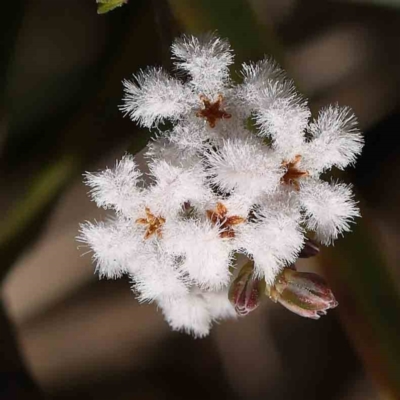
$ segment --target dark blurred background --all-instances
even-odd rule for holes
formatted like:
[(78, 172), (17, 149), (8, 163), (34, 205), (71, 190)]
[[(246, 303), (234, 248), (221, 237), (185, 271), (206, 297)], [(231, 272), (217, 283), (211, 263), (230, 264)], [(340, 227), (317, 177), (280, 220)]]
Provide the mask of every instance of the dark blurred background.
[[(128, 4), (105, 15), (97, 15), (95, 0), (15, 0), (2, 3), (0, 16), (0, 260), (2, 304), (0, 308), (0, 399), (13, 399), (191, 399), (351, 400), (400, 399), (400, 307), (399, 303), (400, 145), (400, 1), (250, 0), (130, 0)], [(328, 278), (341, 305), (318, 322), (305, 320), (268, 301), (244, 319), (217, 324), (208, 338), (199, 340), (171, 331), (154, 305), (139, 305), (129, 289), (129, 280), (98, 281), (89, 255), (82, 256), (75, 240), (79, 222), (105, 217), (88, 198), (81, 173), (111, 165), (128, 149), (135, 153), (144, 148), (150, 133), (140, 130), (117, 110), (122, 98), (121, 80), (149, 64), (170, 68), (169, 46), (175, 36), (183, 32), (197, 32), (213, 30), (230, 39), (240, 61), (260, 58), (266, 53), (276, 57), (309, 100), (314, 114), (323, 106), (333, 102), (353, 107), (367, 142), (358, 164), (341, 178), (354, 184), (363, 214), (354, 232), (339, 240), (333, 249), (323, 249), (321, 255), (298, 266), (304, 270), (316, 271)]]

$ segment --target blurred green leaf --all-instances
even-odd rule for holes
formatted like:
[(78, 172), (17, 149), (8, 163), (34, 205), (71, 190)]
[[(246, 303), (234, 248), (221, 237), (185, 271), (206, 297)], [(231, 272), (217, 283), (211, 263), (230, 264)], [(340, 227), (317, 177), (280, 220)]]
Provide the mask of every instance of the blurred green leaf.
[(128, 2), (128, 0), (97, 0), (98, 5), (97, 12), (99, 14), (104, 14), (115, 9), (116, 8), (120, 7)]
[(20, 233), (40, 211), (56, 197), (60, 191), (76, 171), (78, 166), (75, 162), (73, 155), (65, 155), (56, 162), (50, 165), (39, 173), (35, 178), (26, 194), (12, 209), (7, 215), (0, 231), (0, 249), (9, 241), (20, 234)]

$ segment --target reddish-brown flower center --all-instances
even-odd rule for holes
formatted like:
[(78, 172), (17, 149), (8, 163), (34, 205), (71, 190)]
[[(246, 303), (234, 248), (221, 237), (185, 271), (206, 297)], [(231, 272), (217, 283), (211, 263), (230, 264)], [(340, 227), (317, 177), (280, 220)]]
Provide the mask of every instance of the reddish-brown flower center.
[(219, 202), (218, 202), (216, 206), (215, 210), (207, 210), (206, 212), (209, 219), (214, 225), (218, 225), (221, 228), (220, 235), (221, 238), (231, 238), (235, 237), (235, 232), (233, 227), (241, 223), (245, 222), (245, 218), (237, 216), (233, 216), (227, 217), (228, 211), (225, 205)]
[(145, 234), (144, 239), (148, 239), (149, 238), (154, 234), (156, 234), (160, 239), (162, 236), (162, 227), (166, 220), (162, 217), (160, 216), (156, 217), (155, 215), (151, 213), (150, 209), (147, 207), (145, 208), (146, 218), (138, 218), (135, 222), (142, 225), (146, 225), (147, 227)]
[(206, 96), (202, 95), (200, 96), (200, 100), (203, 102), (204, 108), (198, 111), (195, 116), (199, 117), (204, 118), (208, 123), (211, 128), (214, 128), (218, 119), (227, 119), (231, 118), (231, 114), (228, 113), (221, 108), (223, 99), (223, 95), (219, 94), (217, 99), (215, 102), (211, 102)]
[(281, 182), (288, 185), (292, 185), (297, 191), (300, 189), (299, 179), (303, 178), (309, 175), (309, 172), (298, 168), (298, 165), (302, 159), (302, 155), (296, 155), (292, 161), (286, 161), (282, 162), (282, 166), (287, 169), (285, 173), (281, 178)]

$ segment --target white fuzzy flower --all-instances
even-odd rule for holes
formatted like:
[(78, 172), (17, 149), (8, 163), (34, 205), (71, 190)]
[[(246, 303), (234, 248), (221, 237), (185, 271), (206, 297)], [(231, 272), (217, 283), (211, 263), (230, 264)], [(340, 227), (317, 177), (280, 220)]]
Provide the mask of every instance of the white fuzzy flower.
[[(321, 175), (333, 167), (341, 169), (354, 162), (361, 151), (363, 140), (357, 129), (355, 117), (348, 107), (330, 106), (321, 111), (317, 119), (309, 123), (310, 111), (304, 98), (298, 94), (293, 83), (276, 63), (268, 58), (256, 63), (244, 64), (242, 68), (243, 83), (236, 84), (230, 79), (229, 68), (233, 61), (233, 54), (228, 42), (212, 35), (199, 38), (184, 35), (172, 44), (172, 53), (178, 75), (184, 75), (185, 81), (171, 76), (160, 68), (151, 68), (141, 72), (131, 81), (124, 81), (125, 95), (122, 111), (143, 127), (157, 128), (157, 136), (148, 146), (145, 156), (148, 163), (150, 183), (146, 186), (133, 157), (126, 155), (111, 169), (84, 176), (92, 198), (98, 206), (114, 211), (115, 217), (106, 222), (82, 224), (79, 239), (92, 250), (97, 273), (102, 277), (115, 278), (128, 273), (139, 301), (156, 302), (171, 327), (201, 337), (208, 334), (213, 322), (255, 310), (266, 290), (272, 298), (301, 315), (313, 317), (320, 314), (306, 312), (299, 307), (292, 306), (283, 289), (283, 282), (296, 294), (296, 285), (289, 279), (309, 279), (298, 273), (288, 273), (299, 255), (308, 256), (317, 254), (316, 244), (304, 236), (310, 230), (321, 243), (330, 244), (342, 234), (350, 230), (350, 225), (359, 214), (350, 186), (341, 183), (321, 181)], [(239, 267), (238, 254), (249, 262)], [(336, 305), (333, 295), (329, 295), (329, 308)], [(321, 280), (314, 278), (306, 287)]]
[(202, 39), (186, 36), (177, 39), (171, 47), (177, 70), (188, 74), (188, 81), (184, 83), (170, 76), (160, 68), (147, 70), (134, 77), (134, 81), (124, 81), (125, 93), (124, 103), (121, 107), (122, 111), (144, 127), (153, 127), (168, 119), (175, 122), (185, 130), (185, 126), (191, 124), (191, 130), (195, 130), (207, 140), (209, 136), (215, 136), (213, 130), (218, 120), (228, 121), (232, 116), (231, 110), (235, 109), (234, 117), (225, 130), (232, 130), (229, 128), (238, 123), (238, 115), (243, 116), (243, 112), (248, 112), (238, 102), (232, 101), (231, 97), (234, 93), (231, 89), (232, 83), (229, 77), (229, 67), (233, 62), (233, 55), (229, 43), (213, 35), (206, 35)]
[(360, 153), (363, 145), (363, 139), (357, 129), (355, 116), (348, 107), (331, 106), (321, 111), (317, 120), (310, 124), (308, 129), (312, 136), (310, 140), (304, 140), (302, 144), (297, 147), (295, 156), (284, 161), (283, 166), (287, 169), (282, 178), (286, 186), (291, 187), (297, 190), (300, 203), (305, 213), (306, 224), (309, 229), (315, 231), (317, 240), (324, 244), (330, 244), (341, 234), (350, 230), (350, 224), (359, 214), (358, 209), (352, 195), (350, 187), (339, 184), (328, 184), (319, 179), (321, 174), (334, 166), (342, 169), (349, 164), (352, 164)]

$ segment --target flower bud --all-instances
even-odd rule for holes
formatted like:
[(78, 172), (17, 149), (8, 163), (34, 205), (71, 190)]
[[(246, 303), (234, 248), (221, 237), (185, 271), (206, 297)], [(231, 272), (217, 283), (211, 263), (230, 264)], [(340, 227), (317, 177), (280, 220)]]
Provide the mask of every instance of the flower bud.
[(301, 316), (313, 319), (319, 319), (321, 315), (325, 315), (328, 309), (335, 308), (338, 304), (325, 280), (316, 274), (312, 273), (299, 272), (290, 268), (286, 268), (277, 278), (273, 287), (269, 288), (269, 295), (272, 300), (279, 303), (291, 311)]
[(242, 316), (246, 315), (257, 308), (261, 299), (265, 292), (265, 279), (258, 279), (253, 276), (254, 264), (250, 261), (242, 267), (237, 276), (232, 283), (229, 290), (229, 299), (235, 308), (236, 313)]
[(309, 258), (315, 256), (319, 253), (320, 250), (319, 247), (316, 242), (308, 238), (307, 239), (303, 248), (298, 256), (300, 258)]

